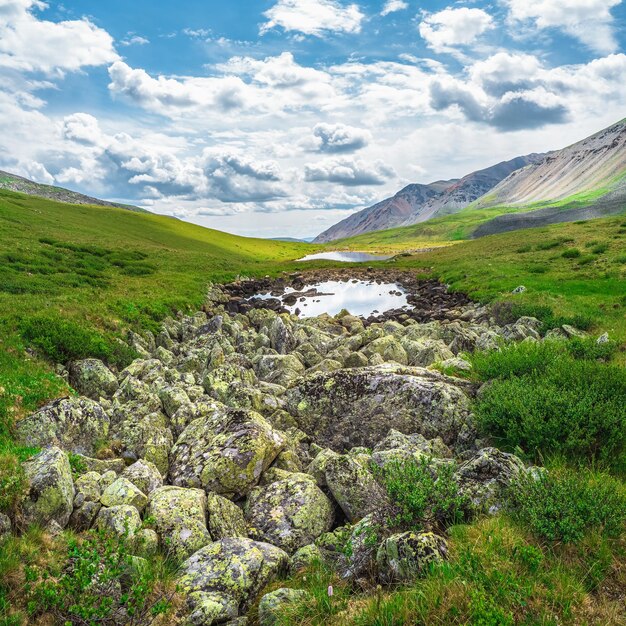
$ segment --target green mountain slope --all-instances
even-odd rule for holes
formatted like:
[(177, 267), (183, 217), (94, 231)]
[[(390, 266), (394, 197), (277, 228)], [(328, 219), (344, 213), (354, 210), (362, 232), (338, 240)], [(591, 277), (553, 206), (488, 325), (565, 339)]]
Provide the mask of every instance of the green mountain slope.
[(105, 206), (122, 208), (128, 210), (143, 213), (149, 213), (149, 211), (136, 206), (110, 202), (92, 197), (60, 187), (38, 183), (23, 177), (0, 170), (0, 189), (17, 192), (66, 203)]
[(259, 274), (278, 271), (283, 263), (301, 256), (310, 251), (310, 245), (239, 237), (158, 215), (137, 213), (112, 207), (67, 204), (0, 190), (0, 320), (15, 319), (39, 311), (63, 311), (64, 315), (87, 318), (97, 326), (112, 327), (134, 321), (143, 306), (148, 313), (184, 305), (200, 306), (208, 281), (233, 279), (238, 273)]

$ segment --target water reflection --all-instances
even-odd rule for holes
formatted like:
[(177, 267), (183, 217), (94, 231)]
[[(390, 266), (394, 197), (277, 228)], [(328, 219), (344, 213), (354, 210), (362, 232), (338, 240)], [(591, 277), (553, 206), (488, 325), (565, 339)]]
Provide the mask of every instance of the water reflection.
[(329, 252), (311, 254), (297, 260), (300, 261), (328, 260), (344, 262), (353, 262), (351, 263), (386, 260), (393, 257), (390, 255), (376, 255), (360, 252), (350, 252), (333, 251)]
[(297, 291), (289, 286), (279, 297), (270, 293), (259, 294), (254, 297), (263, 299), (274, 298), (279, 298), (285, 307), (292, 313), (297, 313), (301, 317), (313, 317), (325, 313), (333, 316), (345, 309), (354, 315), (368, 317), (373, 314), (382, 313), (394, 309), (408, 307), (407, 294), (403, 288), (396, 283), (381, 283), (369, 282), (355, 279), (350, 281), (327, 281), (306, 285)]

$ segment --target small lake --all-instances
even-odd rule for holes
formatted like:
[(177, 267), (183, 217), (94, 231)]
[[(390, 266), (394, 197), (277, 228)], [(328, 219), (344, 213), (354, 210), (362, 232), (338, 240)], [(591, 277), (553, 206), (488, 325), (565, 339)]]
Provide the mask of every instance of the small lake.
[(296, 313), (303, 318), (313, 317), (326, 313), (333, 316), (345, 309), (354, 315), (368, 317), (374, 314), (381, 314), (392, 309), (409, 308), (406, 291), (396, 283), (379, 283), (353, 279), (345, 281), (327, 281), (305, 285), (297, 291), (289, 286), (282, 295), (273, 295), (269, 293), (259, 294), (253, 297), (263, 299), (276, 298), (280, 299), (284, 307), (292, 313)]
[(362, 262), (387, 260), (393, 257), (390, 255), (376, 255), (360, 252), (351, 252), (347, 251), (343, 252), (339, 251), (330, 251), (332, 252), (314, 253), (297, 260), (300, 261), (328, 260), (334, 261), (355, 263)]

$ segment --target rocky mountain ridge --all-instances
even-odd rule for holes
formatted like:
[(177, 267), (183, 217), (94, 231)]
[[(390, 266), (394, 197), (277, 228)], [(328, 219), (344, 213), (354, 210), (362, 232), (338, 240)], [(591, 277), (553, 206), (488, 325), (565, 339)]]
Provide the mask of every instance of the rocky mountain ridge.
[(149, 211), (136, 206), (106, 201), (60, 187), (38, 183), (23, 177), (4, 171), (0, 170), (0, 189), (4, 189), (57, 201), (81, 205), (94, 205), (115, 207), (137, 212), (148, 213)]
[(415, 184), (407, 186), (394, 196), (350, 216), (323, 232), (315, 239), (315, 243), (323, 243), (368, 232), (415, 224), (426, 221), (434, 217), (458, 212), (489, 191), (512, 172), (541, 160), (546, 155), (532, 154), (513, 159), (469, 174), (460, 179), (445, 181), (439, 181), (427, 185)]

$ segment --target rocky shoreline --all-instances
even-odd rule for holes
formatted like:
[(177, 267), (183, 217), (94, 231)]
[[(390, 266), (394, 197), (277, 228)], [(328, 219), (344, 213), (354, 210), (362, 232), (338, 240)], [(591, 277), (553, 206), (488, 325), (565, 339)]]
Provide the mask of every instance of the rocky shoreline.
[[(129, 343), (141, 357), (119, 373), (92, 359), (70, 363), (66, 374), (80, 396), (57, 400), (17, 423), (18, 441), (44, 450), (23, 464), (31, 487), (12, 526), (18, 530), (36, 522), (54, 533), (68, 527), (80, 532), (95, 528), (133, 538), (137, 559), (148, 559), (160, 549), (180, 563), (179, 586), (185, 600), (180, 620), (187, 625), (245, 624), (247, 611), (269, 581), (318, 559), (333, 565), (341, 575), (367, 584), (407, 582), (420, 574), (429, 563), (447, 558), (446, 538), (434, 524), (409, 529), (385, 524), (395, 508), (380, 480), (380, 471), (395, 463), (424, 463), (435, 478), (445, 470), (458, 487), (469, 516), (499, 510), (502, 491), (515, 477), (528, 470), (517, 457), (499, 451), (478, 438), (472, 410), (475, 385), (440, 372), (471, 368), (463, 353), (497, 347), (501, 341), (539, 340), (539, 321), (527, 317), (499, 327), (489, 309), (434, 283), (407, 273), (350, 270), (333, 272), (331, 276), (396, 281), (409, 291), (416, 308), (364, 320), (347, 313), (304, 319), (275, 310), (266, 302), (253, 306), (246, 299), (262, 290), (276, 292), (329, 276), (328, 270), (210, 287), (203, 311), (164, 320), (160, 334), (129, 334)], [(282, 589), (262, 597), (259, 612), (262, 625), (270, 625), (277, 607), (298, 598), (298, 590)], [(364, 540), (374, 526), (377, 541)]]

